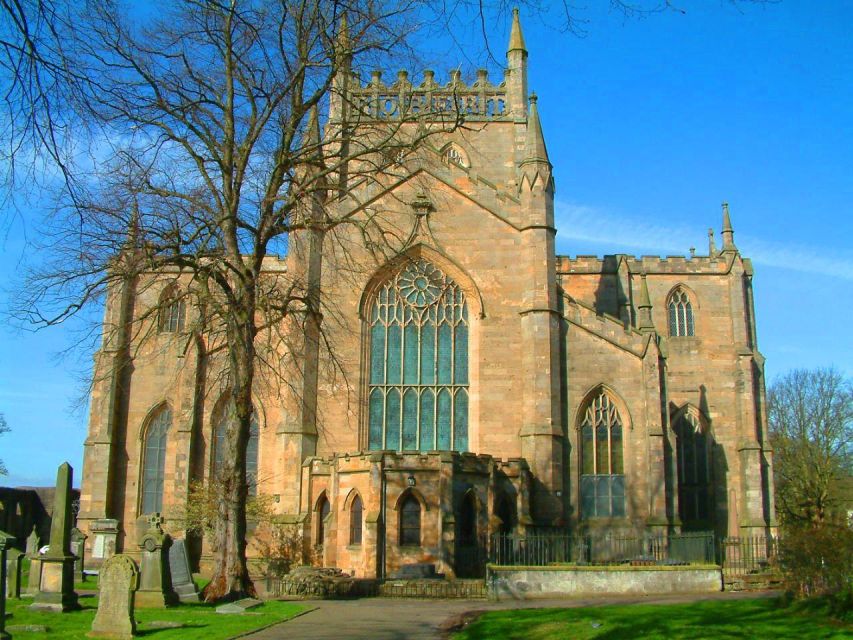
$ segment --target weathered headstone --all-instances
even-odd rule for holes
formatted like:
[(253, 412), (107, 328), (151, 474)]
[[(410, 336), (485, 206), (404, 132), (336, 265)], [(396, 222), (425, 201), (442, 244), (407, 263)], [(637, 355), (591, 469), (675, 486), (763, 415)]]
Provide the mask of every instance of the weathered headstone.
[(6, 597), (19, 599), (21, 596), (22, 561), (24, 557), (24, 553), (14, 548), (7, 552), (6, 567), (7, 571), (6, 578)]
[(161, 524), (165, 521), (159, 513), (155, 513), (149, 519), (149, 529), (143, 536), (139, 545), (142, 551), (142, 556), (140, 566), (140, 583), (135, 595), (135, 605), (141, 607), (163, 607), (177, 604), (179, 600), (172, 587), (168, 554), (171, 543), (171, 537), (163, 532)]
[(74, 565), (74, 573), (75, 579), (79, 582), (85, 581), (84, 568), (84, 553), (85, 541), (88, 537), (81, 531), (75, 527), (71, 531), (71, 536), (70, 549), (72, 554), (75, 558)]
[(97, 519), (92, 522), (90, 529), (94, 538), (92, 546), (92, 559), (96, 561), (106, 560), (114, 555), (118, 530), (118, 520), (114, 519)]
[(12, 544), (16, 538), (0, 530), (0, 640), (10, 640), (11, 636), (5, 631), (5, 624), (6, 616), (5, 609), (6, 595), (5, 591), (6, 587), (6, 558), (7, 550), (11, 549)]
[(132, 638), (136, 630), (134, 612), (134, 591), (138, 588), (140, 572), (134, 560), (128, 556), (119, 554), (107, 560), (102, 566), (99, 573), (99, 600), (97, 612), (93, 622), (89, 637), (123, 640)]
[(46, 610), (62, 612), (80, 608), (73, 587), (74, 557), (70, 552), (71, 519), (71, 493), (73, 470), (66, 461), (58, 468), (54, 505), (52, 516), (49, 550), (41, 558), (41, 578), (38, 592), (34, 596), (34, 601), (30, 608), (34, 610)]
[(198, 602), (200, 599), (200, 595), (193, 580), (191, 570), (184, 540), (173, 540), (171, 547), (169, 549), (169, 563), (172, 586), (174, 590), (181, 602)]
[(41, 555), (37, 552), (33, 556), (29, 556), (30, 564), (28, 580), (27, 585), (23, 593), (24, 597), (34, 597), (40, 590), (42, 570), (42, 564)]
[(221, 605), (216, 608), (216, 613), (227, 614), (237, 614), (245, 612), (247, 610), (262, 604), (261, 600), (250, 598), (243, 599)]
[(39, 536), (37, 532), (37, 527), (35, 524), (32, 531), (26, 540), (26, 546), (25, 551), (26, 555), (31, 557), (38, 554), (39, 546)]

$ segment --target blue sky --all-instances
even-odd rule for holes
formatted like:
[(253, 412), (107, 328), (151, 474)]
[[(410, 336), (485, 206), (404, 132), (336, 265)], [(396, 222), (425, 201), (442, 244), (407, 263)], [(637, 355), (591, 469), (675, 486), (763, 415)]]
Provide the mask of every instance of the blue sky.
[[(530, 66), (530, 88), (539, 94), (539, 108), (557, 183), (558, 252), (564, 254), (687, 254), (691, 246), (707, 254), (707, 228), (713, 226), (719, 239), (721, 201), (730, 202), (736, 244), (754, 263), (759, 346), (766, 357), (769, 379), (793, 368), (833, 365), (853, 376), (853, 241), (853, 37), (853, 1), (817, 2), (797, 0), (757, 5), (682, 1), (686, 13), (667, 13), (631, 20), (602, 8), (584, 11), (586, 36), (577, 38), (544, 25), (547, 19), (522, 14)], [(1, 484), (53, 484), (56, 466), (67, 459), (80, 474), (87, 410), (79, 407), (80, 375), (91, 365), (90, 353), (56, 359), (73, 339), (63, 328), (30, 333), (16, 331), (0, 325), (0, 412), (5, 414), (12, 432), (0, 437), (0, 455), (11, 473)], [(26, 234), (34, 231), (17, 220), (0, 237), (0, 306), (4, 306), (13, 282), (26, 259)], [(491, 34), (491, 47), (502, 52), (509, 23)], [(450, 59), (434, 66), (439, 75), (460, 63), (469, 67), (478, 61)]]

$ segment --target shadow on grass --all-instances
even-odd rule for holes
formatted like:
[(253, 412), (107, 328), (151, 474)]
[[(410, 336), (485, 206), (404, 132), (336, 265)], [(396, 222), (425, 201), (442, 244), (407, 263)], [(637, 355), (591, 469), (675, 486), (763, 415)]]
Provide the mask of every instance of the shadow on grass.
[(159, 633), (168, 632), (175, 633), (176, 631), (196, 629), (203, 629), (209, 627), (209, 625), (187, 623), (178, 628), (174, 627), (170, 627), (154, 629), (137, 629), (135, 636), (146, 637), (154, 636)]

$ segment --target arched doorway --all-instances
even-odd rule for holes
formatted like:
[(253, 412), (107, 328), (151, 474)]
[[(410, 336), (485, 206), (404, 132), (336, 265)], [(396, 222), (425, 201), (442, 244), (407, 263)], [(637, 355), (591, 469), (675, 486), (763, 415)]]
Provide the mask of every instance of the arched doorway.
[(478, 503), (474, 490), (469, 490), (463, 495), (456, 513), (456, 572), (458, 578), (479, 578), (485, 575), (485, 544), (478, 530)]

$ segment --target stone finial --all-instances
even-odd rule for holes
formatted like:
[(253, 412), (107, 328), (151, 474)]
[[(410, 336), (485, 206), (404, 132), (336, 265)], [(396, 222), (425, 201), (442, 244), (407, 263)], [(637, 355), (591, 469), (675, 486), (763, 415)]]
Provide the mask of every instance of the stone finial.
[(722, 205), (723, 223), (722, 234), (723, 246), (722, 251), (724, 252), (737, 251), (733, 238), (733, 232), (729, 211), (729, 206), (727, 202), (723, 202)]
[(652, 332), (655, 330), (653, 325), (651, 311), (652, 307), (647, 284), (646, 273), (641, 274), (641, 282), (639, 299), (638, 304), (638, 329), (643, 332)]
[(717, 252), (714, 232), (713, 228), (709, 228), (708, 231), (709, 253), (709, 257), (712, 258), (716, 256)]
[(512, 9), (512, 21), (511, 30), (508, 48), (508, 52), (518, 50), (526, 52), (526, 47), (520, 23), (519, 10), (517, 7)]

